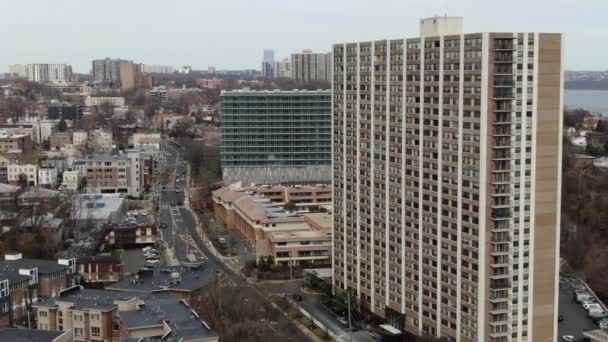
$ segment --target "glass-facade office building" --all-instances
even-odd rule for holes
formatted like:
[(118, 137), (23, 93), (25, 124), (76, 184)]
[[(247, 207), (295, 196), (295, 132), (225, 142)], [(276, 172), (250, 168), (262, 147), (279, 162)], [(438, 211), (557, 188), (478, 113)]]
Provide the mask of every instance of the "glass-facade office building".
[(332, 147), (331, 126), (331, 92), (327, 90), (308, 91), (304, 90), (282, 91), (262, 91), (237, 90), (222, 92), (222, 115), (221, 119), (222, 135), (222, 158), (223, 177), (225, 184), (241, 181), (245, 184), (255, 183), (260, 184), (326, 182), (331, 181), (331, 151)]

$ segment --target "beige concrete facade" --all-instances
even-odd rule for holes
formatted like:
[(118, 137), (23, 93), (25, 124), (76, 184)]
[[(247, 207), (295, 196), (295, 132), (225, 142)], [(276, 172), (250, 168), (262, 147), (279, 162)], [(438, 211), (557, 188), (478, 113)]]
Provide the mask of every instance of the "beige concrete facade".
[(334, 200), (333, 282), (336, 290), (352, 289), (361, 303), (393, 326), (411, 335), (444, 337), (451, 341), (556, 341), (558, 249), (559, 243), (560, 152), (563, 68), (561, 34), (516, 33), (461, 33), (459, 18), (446, 19), (430, 18), (421, 23), (421, 37), (334, 45), (333, 111), (334, 115)]

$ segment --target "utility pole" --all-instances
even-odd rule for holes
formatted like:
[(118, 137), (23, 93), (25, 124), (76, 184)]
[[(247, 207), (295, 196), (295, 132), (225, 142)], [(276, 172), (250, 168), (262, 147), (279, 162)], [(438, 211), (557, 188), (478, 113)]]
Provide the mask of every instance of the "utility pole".
[[(347, 291), (347, 297), (348, 315), (348, 327), (349, 333), (351, 330), (351, 326), (352, 328), (351, 321), (351, 310), (350, 295), (350, 291)], [(352, 336), (350, 333), (349, 335), (352, 341)]]
[(293, 280), (292, 267), (293, 262), (292, 257), (292, 253), (294, 252), (290, 252), (289, 266), (290, 270), (290, 280)]

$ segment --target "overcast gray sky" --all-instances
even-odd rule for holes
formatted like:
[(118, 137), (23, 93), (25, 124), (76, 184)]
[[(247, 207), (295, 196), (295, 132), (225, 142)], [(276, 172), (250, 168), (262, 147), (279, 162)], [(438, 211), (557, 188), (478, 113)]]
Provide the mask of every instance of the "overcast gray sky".
[(102, 0), (0, 0), (0, 71), (7, 71), (10, 63), (69, 63), (78, 72), (89, 72), (91, 59), (109, 57), (130, 59), (147, 64), (191, 65), (196, 69), (203, 69), (210, 65), (223, 69), (259, 68), (263, 48), (275, 48), (277, 58), (286, 57), (292, 52), (307, 48), (329, 52), (332, 43), (375, 39), (417, 37), (418, 18), (445, 14), (464, 17), (466, 32), (491, 31), (533, 31), (566, 33), (566, 68), (580, 70), (608, 70), (608, 1), (604, 0), (288, 0)]

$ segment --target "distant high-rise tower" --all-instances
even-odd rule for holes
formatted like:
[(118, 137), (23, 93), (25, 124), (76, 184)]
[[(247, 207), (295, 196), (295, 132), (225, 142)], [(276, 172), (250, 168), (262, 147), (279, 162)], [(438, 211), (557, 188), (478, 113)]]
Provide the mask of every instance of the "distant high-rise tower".
[(307, 49), (299, 53), (295, 53), (291, 55), (292, 78), (296, 80), (305, 82), (312, 81), (331, 81), (331, 53), (313, 53), (311, 50)]
[(63, 83), (71, 81), (72, 73), (72, 67), (68, 65), (64, 64), (27, 64), (27, 76), (30, 81), (37, 82)]
[(275, 56), (274, 58), (274, 50), (272, 50), (266, 49), (268, 50), (264, 50), (263, 54), (262, 69), (262, 76), (266, 78), (272, 78), (274, 75), (274, 70), (273, 72)]
[(281, 61), (274, 62), (273, 70), (273, 74), (274, 78), (284, 79), (291, 78), (291, 61), (287, 58)]
[(105, 58), (105, 59), (92, 60), (92, 78), (93, 82), (98, 83), (119, 84), (121, 80), (120, 67), (121, 63), (132, 63), (132, 61), (125, 60), (119, 59), (115, 59)]
[(350, 289), (359, 302), (407, 334), (441, 336), (451, 341), (557, 341), (557, 336), (563, 86), (563, 35), (548, 33), (462, 33), (462, 18), (439, 17), (421, 20), (421, 37), (333, 45), (334, 192), (333, 281), (336, 291)]

